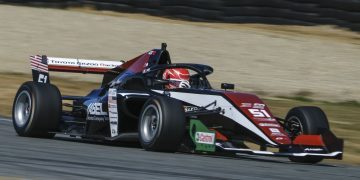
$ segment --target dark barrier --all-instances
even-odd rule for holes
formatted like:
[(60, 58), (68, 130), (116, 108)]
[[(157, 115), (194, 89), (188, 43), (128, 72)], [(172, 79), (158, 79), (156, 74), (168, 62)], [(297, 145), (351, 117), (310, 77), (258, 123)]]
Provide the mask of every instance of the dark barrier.
[(221, 22), (244, 23), (258, 23), (281, 24), (304, 25), (335, 25), (352, 29), (353, 30), (360, 31), (360, 0), (36, 0), (32, 1), (26, 0), (0, 0), (0, 3), (14, 4), (18, 4), (30, 6), (47, 7), (61, 8), (90, 6), (98, 10), (107, 10), (123, 12), (137, 12), (160, 16), (165, 16), (181, 18), (197, 21), (212, 21)]

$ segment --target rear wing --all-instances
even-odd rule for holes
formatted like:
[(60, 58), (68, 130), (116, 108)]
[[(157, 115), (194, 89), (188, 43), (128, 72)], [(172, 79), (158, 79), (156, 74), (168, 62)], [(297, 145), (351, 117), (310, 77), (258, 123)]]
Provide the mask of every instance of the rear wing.
[(45, 83), (50, 83), (49, 75), (49, 71), (67, 72), (80, 73), (99, 74), (103, 74), (108, 71), (124, 63), (123, 61), (115, 61), (93, 60), (84, 59), (66, 58), (52, 57), (48, 57), (44, 55), (40, 56), (41, 55), (30, 56), (30, 61), (32, 72), (34, 82)]

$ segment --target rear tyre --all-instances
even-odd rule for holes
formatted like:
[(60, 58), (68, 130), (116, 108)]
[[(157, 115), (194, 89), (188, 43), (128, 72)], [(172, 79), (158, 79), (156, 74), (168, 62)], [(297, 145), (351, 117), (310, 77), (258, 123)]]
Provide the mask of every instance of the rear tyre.
[[(300, 134), (311, 135), (320, 135), (323, 130), (329, 130), (329, 124), (326, 116), (324, 112), (318, 107), (306, 106), (301, 107), (296, 107), (290, 110), (287, 115), (285, 121), (284, 125), (290, 136), (290, 137), (294, 138)], [(324, 159), (321, 157), (289, 157), (290, 160), (294, 162), (307, 163), (316, 163), (321, 161)]]
[(140, 143), (145, 150), (160, 151), (173, 152), (177, 151), (179, 147), (184, 136), (185, 130), (185, 114), (182, 105), (179, 101), (165, 97), (160, 96), (149, 99), (144, 105), (140, 114), (139, 121), (139, 135)]
[(55, 133), (49, 133), (57, 130), (59, 122), (61, 117), (62, 109), (61, 95), (60, 92), (56, 86), (50, 84), (46, 84), (31, 82), (30, 81), (22, 84), (17, 93), (14, 100), (12, 113), (13, 121), (13, 125), (18, 135), (21, 136), (33, 137), (50, 138), (54, 137)]

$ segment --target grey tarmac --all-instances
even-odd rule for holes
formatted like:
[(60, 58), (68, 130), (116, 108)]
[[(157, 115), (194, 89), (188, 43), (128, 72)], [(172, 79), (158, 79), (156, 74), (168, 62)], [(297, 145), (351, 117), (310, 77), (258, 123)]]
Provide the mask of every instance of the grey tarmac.
[(194, 154), (170, 153), (151, 152), (143, 150), (137, 144), (112, 144), (86, 141), (79, 139), (69, 138), (57, 135), (54, 139), (44, 139), (21, 137), (17, 136), (12, 126), (12, 122), (8, 119), (0, 117), (0, 179), (18, 178), (21, 179), (251, 179), (325, 179), (329, 180), (348, 179), (360, 179), (360, 168), (356, 166), (323, 163), (315, 165), (298, 164), (290, 162), (285, 158), (265, 157), (250, 156), (246, 155), (237, 157), (231, 157), (213, 156)]

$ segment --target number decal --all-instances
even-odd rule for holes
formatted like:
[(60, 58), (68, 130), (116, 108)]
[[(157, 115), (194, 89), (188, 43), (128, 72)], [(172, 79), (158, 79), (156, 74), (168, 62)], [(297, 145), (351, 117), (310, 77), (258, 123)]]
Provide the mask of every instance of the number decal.
[(261, 112), (266, 116), (264, 117), (270, 118), (271, 118), (271, 117), (266, 110), (261, 110)]
[(252, 109), (248, 109), (251, 114), (255, 117), (262, 117), (271, 118), (271, 117), (267, 111), (266, 110)]
[(39, 74), (38, 81), (40, 83), (47, 83), (47, 76), (42, 74)]

